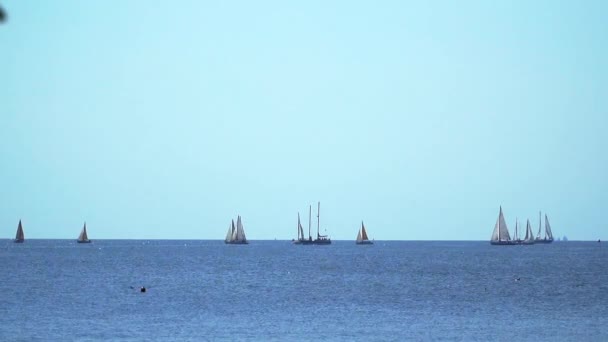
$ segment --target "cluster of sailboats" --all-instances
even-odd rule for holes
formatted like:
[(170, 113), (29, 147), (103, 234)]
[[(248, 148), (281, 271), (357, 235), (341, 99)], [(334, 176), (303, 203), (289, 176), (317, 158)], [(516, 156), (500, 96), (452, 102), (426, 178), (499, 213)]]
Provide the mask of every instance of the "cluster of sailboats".
[[(519, 222), (516, 218), (515, 229), (513, 239), (510, 234), (503, 214), (502, 207), (500, 207), (498, 217), (492, 235), (490, 242), (493, 245), (521, 245), (544, 244), (550, 243), (554, 240), (549, 220), (545, 213), (544, 237), (542, 236), (541, 225), (541, 214), (539, 211), (539, 224), (538, 233), (534, 236), (529, 219), (527, 220), (524, 239), (520, 238)], [(320, 203), (319, 201), (317, 213), (317, 230), (316, 239), (311, 236), (311, 228), (312, 206), (309, 206), (308, 236), (306, 237), (302, 226), (299, 211), (297, 218), (297, 239), (292, 240), (293, 244), (300, 245), (330, 245), (332, 242), (329, 236), (320, 234)], [(227, 244), (248, 244), (242, 221), (240, 214), (236, 220), (236, 225), (233, 218), (228, 229), (224, 242)], [(362, 220), (356, 239), (356, 244), (361, 245), (370, 245), (374, 243), (369, 238), (364, 224)], [(25, 241), (25, 237), (22, 222), (19, 220), (14, 242), (21, 243)], [(85, 222), (81, 231), (77, 239), (77, 243), (90, 243)]]
[[(299, 212), (298, 211), (297, 230), (298, 238), (292, 240), (293, 244), (300, 245), (330, 245), (332, 242), (329, 236), (320, 234), (320, 202), (318, 203), (317, 218), (317, 233), (316, 238), (312, 239), (311, 230), (312, 206), (309, 206), (308, 237), (305, 236), (303, 227), (302, 226)], [(237, 218), (236, 226), (233, 218), (227, 232), (224, 242), (227, 244), (248, 244), (242, 221), (240, 214)], [(356, 244), (365, 245), (370, 245), (374, 243), (368, 237), (363, 221), (362, 223), (356, 239)]]
[(522, 245), (543, 244), (552, 243), (554, 239), (549, 221), (547, 216), (545, 213), (545, 234), (542, 238), (541, 214), (539, 211), (539, 226), (536, 238), (533, 234), (529, 219), (527, 220), (525, 237), (521, 240), (519, 229), (519, 223), (516, 218), (515, 229), (513, 238), (511, 238), (503, 213), (502, 208), (500, 206), (499, 213), (492, 235), (490, 242), (493, 245)]

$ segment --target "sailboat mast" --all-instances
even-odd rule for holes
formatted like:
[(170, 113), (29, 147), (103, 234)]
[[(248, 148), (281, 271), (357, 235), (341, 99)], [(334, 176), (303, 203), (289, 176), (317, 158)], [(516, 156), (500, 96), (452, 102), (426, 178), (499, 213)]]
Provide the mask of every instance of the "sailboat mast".
[(311, 205), (309, 205), (309, 239), (311, 236)]
[(498, 228), (498, 241), (501, 241), (501, 222), (500, 218), (502, 215), (502, 208), (500, 207)]
[(320, 202), (318, 202), (318, 212), (317, 216), (318, 220), (317, 231), (317, 235), (319, 238), (320, 232)]

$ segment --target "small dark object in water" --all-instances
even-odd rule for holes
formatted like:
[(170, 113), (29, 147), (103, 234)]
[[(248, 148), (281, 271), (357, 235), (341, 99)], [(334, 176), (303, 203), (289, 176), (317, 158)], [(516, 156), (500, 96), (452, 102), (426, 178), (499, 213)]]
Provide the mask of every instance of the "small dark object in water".
[(145, 293), (146, 292), (146, 288), (145, 287), (141, 287), (140, 290), (140, 292)]
[(518, 277), (514, 280), (517, 282), (518, 282), (522, 279), (519, 277)]
[(6, 14), (3, 8), (1, 6), (0, 9), (0, 23), (2, 23), (6, 21)]

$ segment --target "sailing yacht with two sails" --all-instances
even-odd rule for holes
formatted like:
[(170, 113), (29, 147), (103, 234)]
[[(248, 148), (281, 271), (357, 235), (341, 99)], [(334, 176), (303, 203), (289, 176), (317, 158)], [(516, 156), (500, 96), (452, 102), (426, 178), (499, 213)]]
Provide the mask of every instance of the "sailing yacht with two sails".
[(511, 239), (503, 214), (502, 207), (500, 207), (499, 214), (491, 239), (490, 243), (493, 245), (516, 245), (517, 243)]
[(231, 223), (228, 229), (225, 240), (225, 244), (248, 244), (242, 222), (240, 214), (237, 218), (237, 223), (235, 228), (234, 218)]
[(371, 245), (374, 243), (373, 242), (369, 240), (363, 221), (362, 221), (360, 230), (359, 231), (356, 240), (356, 244), (359, 245)]

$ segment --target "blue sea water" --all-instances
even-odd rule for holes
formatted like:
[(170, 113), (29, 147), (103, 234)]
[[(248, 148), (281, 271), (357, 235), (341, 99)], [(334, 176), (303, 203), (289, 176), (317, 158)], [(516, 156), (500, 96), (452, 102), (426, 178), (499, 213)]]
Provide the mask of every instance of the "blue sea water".
[[(89, 244), (78, 244), (70, 240), (28, 240), (20, 245), (4, 239), (0, 244), (0, 341), (134, 340), (191, 341), (274, 340), (366, 340), (564, 341), (608, 341), (608, 247), (596, 242), (556, 242), (550, 245), (518, 246), (492, 246), (487, 242), (377, 242), (372, 246), (356, 246), (353, 242), (339, 241), (329, 246), (296, 246), (287, 241), (253, 241), (248, 245), (226, 245), (221, 241), (177, 241), (99, 240)], [(149, 289), (146, 293), (138, 292), (140, 285)]]

